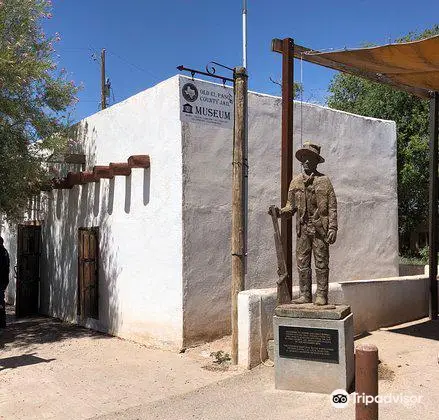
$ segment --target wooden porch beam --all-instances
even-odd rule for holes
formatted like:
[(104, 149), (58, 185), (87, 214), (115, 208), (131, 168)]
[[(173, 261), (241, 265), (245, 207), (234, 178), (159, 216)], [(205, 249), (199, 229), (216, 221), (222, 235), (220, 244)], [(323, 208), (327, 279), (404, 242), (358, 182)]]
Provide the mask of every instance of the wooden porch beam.
[(110, 166), (106, 166), (96, 165), (98, 166), (94, 166), (93, 171), (95, 178), (100, 179), (112, 179), (114, 176), (113, 172)]
[(132, 168), (145, 168), (145, 169), (150, 167), (150, 159), (149, 155), (133, 155), (128, 158), (128, 165)]
[(113, 162), (109, 164), (110, 168), (115, 176), (127, 176), (131, 175), (131, 168), (128, 163), (124, 162), (125, 163), (113, 163)]
[(93, 182), (98, 182), (99, 180), (92, 171), (84, 171), (80, 173), (81, 175), (81, 181), (83, 184)]

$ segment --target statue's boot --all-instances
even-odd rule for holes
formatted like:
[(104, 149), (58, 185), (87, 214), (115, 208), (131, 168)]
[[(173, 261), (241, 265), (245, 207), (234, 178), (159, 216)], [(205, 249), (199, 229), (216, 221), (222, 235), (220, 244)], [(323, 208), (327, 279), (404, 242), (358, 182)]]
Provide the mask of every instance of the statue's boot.
[(317, 290), (316, 295), (315, 304), (320, 306), (328, 304), (328, 291), (329, 269), (316, 269), (316, 276)]
[(298, 270), (299, 274), (299, 283), (300, 293), (299, 298), (291, 300), (293, 304), (301, 304), (312, 303), (311, 282), (312, 282), (311, 277), (311, 268), (301, 270), (301, 269)]

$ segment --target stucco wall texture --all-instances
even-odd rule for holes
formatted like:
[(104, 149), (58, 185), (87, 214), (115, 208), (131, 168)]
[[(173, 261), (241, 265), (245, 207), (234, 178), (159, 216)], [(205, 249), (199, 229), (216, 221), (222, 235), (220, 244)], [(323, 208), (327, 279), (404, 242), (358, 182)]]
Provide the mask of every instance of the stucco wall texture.
[[(310, 104), (295, 102), (294, 151), (300, 147), (301, 142), (308, 140), (321, 145), (326, 162), (318, 166), (319, 170), (329, 176), (334, 186), (338, 201), (339, 232), (337, 242), (330, 247), (330, 281), (345, 281), (363, 278), (378, 278), (398, 275), (398, 255), (396, 169), (396, 127), (394, 122), (362, 117)], [(185, 122), (182, 126), (183, 158), (183, 311), (184, 343), (189, 345), (230, 331), (230, 302), (231, 260), (230, 256), (231, 210), (232, 130)], [(272, 223), (267, 211), (270, 204), (280, 205), (281, 98), (251, 92), (248, 99), (249, 125), (248, 144), (249, 152), (248, 209), (248, 259), (245, 289), (271, 287), (275, 284), (277, 265), (274, 244)], [(300, 163), (294, 158), (293, 173), (300, 173)], [(293, 275), (298, 281), (295, 269)]]
[(78, 137), (85, 151), (88, 171), (95, 165), (107, 165), (111, 162), (126, 162), (130, 155), (148, 154), (151, 158), (150, 169), (133, 169), (129, 177), (120, 176), (62, 190), (53, 190), (48, 197), (48, 207), (42, 230), (41, 283), (41, 312), (56, 317), (77, 323), (78, 247), (78, 227), (99, 226), (99, 320), (86, 319), (84, 325), (143, 343), (180, 347), (182, 343), (182, 215), (181, 208), (182, 186), (181, 129), (178, 119), (178, 78), (173, 78), (126, 100), (89, 117), (79, 123)]
[[(41, 308), (43, 313), (77, 323), (77, 232), (79, 227), (100, 226), (99, 301), (99, 321), (88, 319), (84, 325), (140, 342), (180, 348), (230, 333), (230, 303), (231, 261), (230, 257), (231, 213), (232, 129), (197, 123), (181, 123), (179, 119), (179, 85), (181, 76), (176, 76), (80, 122), (79, 136), (87, 156), (87, 167), (125, 161), (130, 155), (147, 154), (151, 157), (151, 169), (133, 169), (132, 175), (75, 187), (70, 190), (55, 190), (49, 194), (47, 212), (43, 225), (43, 251), (41, 261)], [(397, 254), (396, 135), (394, 122), (361, 117), (313, 105), (295, 103), (294, 151), (303, 139), (319, 143), (327, 162), (318, 168), (332, 179), (339, 203), (339, 233), (337, 243), (331, 247), (331, 281), (397, 276)], [(249, 220), (246, 289), (271, 287), (275, 284), (277, 268), (271, 221), (267, 211), (269, 204), (280, 205), (281, 98), (249, 93)], [(16, 241), (5, 229), (6, 243), (15, 253)], [(14, 289), (12, 282), (7, 294), (13, 299)], [(294, 173), (301, 169), (294, 160)]]

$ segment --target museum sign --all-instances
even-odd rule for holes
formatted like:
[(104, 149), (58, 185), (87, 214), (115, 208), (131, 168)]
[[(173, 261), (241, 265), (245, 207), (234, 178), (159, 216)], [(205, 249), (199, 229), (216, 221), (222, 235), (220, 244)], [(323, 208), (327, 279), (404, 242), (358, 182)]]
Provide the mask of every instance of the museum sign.
[(208, 124), (226, 128), (233, 128), (234, 115), (233, 96), (233, 89), (229, 87), (219, 85), (215, 85), (198, 80), (193, 80), (184, 78), (180, 78), (180, 84), (179, 88), (180, 94), (180, 120), (183, 122), (195, 122), (203, 124)]

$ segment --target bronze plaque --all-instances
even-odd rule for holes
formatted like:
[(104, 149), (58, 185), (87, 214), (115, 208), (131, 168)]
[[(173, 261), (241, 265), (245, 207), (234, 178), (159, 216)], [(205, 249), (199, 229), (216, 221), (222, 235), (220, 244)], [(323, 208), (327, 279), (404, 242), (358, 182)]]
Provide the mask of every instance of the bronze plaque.
[(298, 359), (339, 364), (339, 341), (338, 330), (330, 329), (324, 329), (286, 326), (279, 326), (279, 356), (285, 358)]

